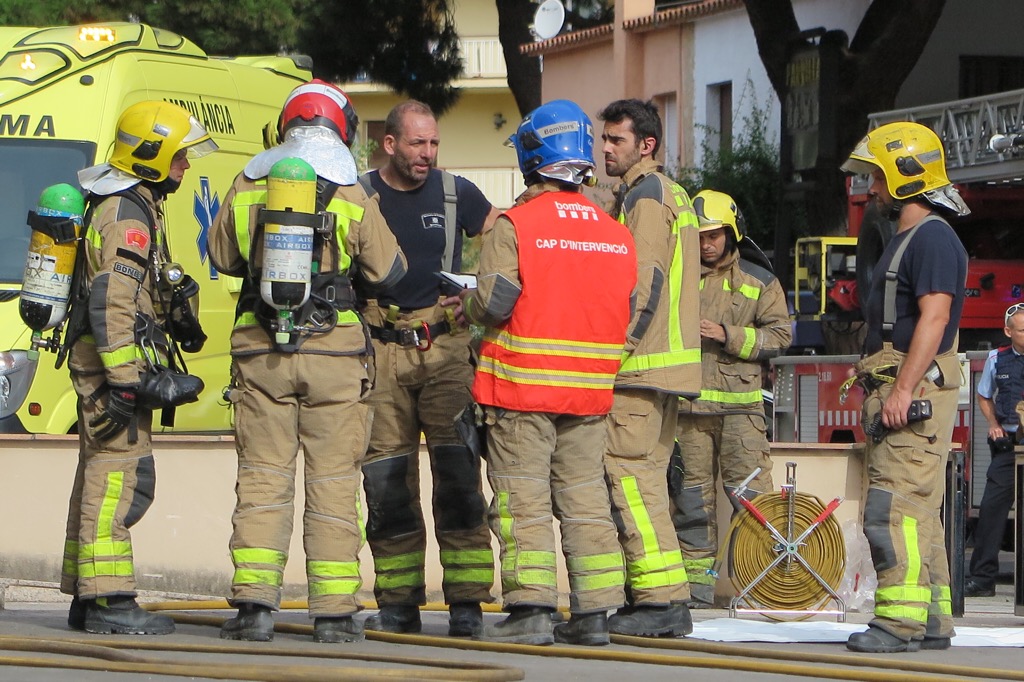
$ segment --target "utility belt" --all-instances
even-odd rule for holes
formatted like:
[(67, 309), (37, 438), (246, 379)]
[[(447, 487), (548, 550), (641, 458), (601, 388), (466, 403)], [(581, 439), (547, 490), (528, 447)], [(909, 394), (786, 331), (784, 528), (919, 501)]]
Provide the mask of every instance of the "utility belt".
[[(395, 343), (405, 348), (415, 348), (422, 352), (429, 350), (435, 339), (447, 334), (458, 334), (461, 330), (454, 320), (451, 308), (442, 308), (438, 305), (431, 309), (424, 309), (403, 314), (395, 304), (384, 309), (374, 299), (367, 303), (366, 314), (371, 338), (386, 344)], [(443, 319), (431, 322), (419, 317), (436, 317), (443, 314)]]
[[(309, 299), (292, 314), (295, 324), (287, 344), (277, 344), (284, 352), (294, 352), (312, 335), (330, 332), (337, 326), (338, 312), (357, 311), (355, 294), (348, 276), (337, 273), (324, 273), (313, 277)], [(239, 301), (239, 313), (251, 311), (262, 328), (274, 339), (278, 329), (278, 311), (263, 301), (258, 290), (258, 279), (251, 285), (247, 277)]]
[[(885, 385), (894, 383), (905, 355), (893, 349), (887, 342), (880, 351), (860, 360), (854, 365), (855, 375), (843, 383), (840, 389), (840, 404), (844, 404), (848, 396), (849, 389), (854, 385), (859, 385), (867, 395), (876, 392)], [(922, 380), (931, 383), (937, 388), (943, 388), (951, 377), (958, 376), (953, 372), (960, 372), (959, 359), (954, 349), (938, 356), (932, 361), (923, 375)]]

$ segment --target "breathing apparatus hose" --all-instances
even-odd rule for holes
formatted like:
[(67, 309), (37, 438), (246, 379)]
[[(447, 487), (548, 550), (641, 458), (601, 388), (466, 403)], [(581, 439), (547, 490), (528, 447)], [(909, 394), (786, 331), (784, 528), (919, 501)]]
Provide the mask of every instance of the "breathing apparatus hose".
[[(845, 542), (838, 522), (828, 509), (817, 497), (797, 492), (760, 494), (749, 503), (748, 511), (736, 514), (730, 526), (727, 537), (729, 552), (729, 576), (738, 593), (750, 587), (743, 599), (767, 610), (789, 611), (822, 609), (832, 598), (829, 592), (809, 571), (808, 566), (834, 591), (838, 589), (845, 571)], [(767, 617), (777, 620), (790, 619), (780, 614), (764, 613)], [(782, 537), (776, 537), (764, 523), (771, 525)], [(792, 526), (788, 523), (792, 496)], [(796, 542), (813, 525), (812, 530), (800, 542)], [(781, 554), (789, 554), (773, 566)], [(757, 579), (769, 566), (773, 567), (763, 576)], [(811, 613), (797, 617), (806, 619)], [(796, 553), (807, 565), (796, 558)]]

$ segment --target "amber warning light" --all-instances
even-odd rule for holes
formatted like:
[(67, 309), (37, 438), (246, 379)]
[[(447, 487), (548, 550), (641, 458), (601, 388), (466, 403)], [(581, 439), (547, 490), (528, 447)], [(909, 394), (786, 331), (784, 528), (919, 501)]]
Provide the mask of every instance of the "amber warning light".
[(114, 42), (115, 38), (115, 33), (114, 29), (103, 27), (81, 27), (79, 34), (79, 40), (83, 41), (100, 42)]

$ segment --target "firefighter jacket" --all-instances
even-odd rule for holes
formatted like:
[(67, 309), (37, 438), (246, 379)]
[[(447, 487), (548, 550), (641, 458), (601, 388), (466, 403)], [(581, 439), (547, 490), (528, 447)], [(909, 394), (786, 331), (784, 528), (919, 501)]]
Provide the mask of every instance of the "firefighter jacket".
[(660, 166), (652, 159), (643, 159), (623, 175), (623, 184), (628, 188), (618, 220), (628, 227), (635, 241), (638, 263), (637, 303), (630, 326), (624, 360), (616, 381), (616, 387), (650, 389), (696, 398), (701, 388), (699, 317), (697, 307), (700, 273), (698, 222), (689, 197), (683, 188), (659, 171)]
[[(335, 234), (319, 254), (314, 253), (321, 274), (337, 273), (346, 277), (356, 265), (362, 278), (370, 284), (385, 287), (395, 284), (406, 272), (406, 260), (374, 201), (368, 198), (361, 185), (338, 186), (325, 208), (336, 218)], [(259, 292), (259, 282), (256, 275), (262, 263), (262, 243), (256, 243), (259, 209), (266, 206), (267, 192), (266, 177), (252, 181), (240, 172), (230, 189), (209, 233), (209, 254), (214, 267), (223, 274), (243, 278), (243, 292)], [(345, 278), (346, 291), (338, 291), (333, 283), (329, 292), (314, 290), (311, 294), (334, 301), (350, 296), (353, 300), (337, 304), (336, 325), (327, 323), (325, 333), (314, 333), (304, 339), (297, 352), (337, 355), (360, 354), (367, 352), (368, 340), (362, 321), (354, 307), (354, 295)], [(278, 349), (271, 335), (260, 323), (253, 309), (255, 300), (246, 302), (241, 298), (231, 339), (231, 354), (235, 356), (272, 352)]]
[[(85, 275), (88, 291), (88, 328), (71, 349), (78, 366), (102, 368), (108, 384), (115, 386), (137, 385), (146, 366), (142, 348), (136, 335), (138, 314), (144, 315), (159, 327), (164, 327), (165, 307), (171, 296), (171, 286), (159, 281), (159, 268), (169, 261), (163, 223), (162, 203), (148, 186), (140, 184), (126, 191), (134, 193), (145, 207), (122, 195), (92, 196), (90, 202), (93, 206), (84, 237)], [(81, 330), (69, 330), (69, 336)]]
[(735, 250), (714, 267), (702, 266), (700, 301), (700, 317), (724, 326), (726, 335), (725, 344), (709, 339), (702, 339), (702, 359), (703, 381), (699, 399), (694, 401), (680, 401), (680, 411), (685, 413), (708, 414), (742, 413), (763, 415), (762, 394), (762, 362), (778, 355), (791, 345), (792, 334), (785, 294), (774, 273), (740, 258)]
[(481, 252), (480, 287), (464, 301), (468, 319), (489, 324), (482, 343), (472, 395), (478, 403), (512, 410), (584, 416), (606, 414), (612, 407), (614, 379), (619, 368), (631, 312), (631, 296), (636, 283), (636, 264), (633, 240), (630, 233), (577, 191), (559, 191), (557, 185), (544, 184), (546, 188), (499, 217)]

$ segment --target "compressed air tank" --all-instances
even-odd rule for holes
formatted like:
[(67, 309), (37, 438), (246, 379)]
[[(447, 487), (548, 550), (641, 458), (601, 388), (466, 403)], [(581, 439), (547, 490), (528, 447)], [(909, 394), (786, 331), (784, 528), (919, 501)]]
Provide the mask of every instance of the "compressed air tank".
[(56, 327), (64, 320), (68, 308), (77, 253), (77, 241), (81, 233), (85, 203), (82, 194), (73, 186), (63, 183), (46, 187), (41, 194), (36, 209), (28, 214), (28, 223), (32, 230), (19, 305), (19, 312), (26, 325), (37, 333)]

